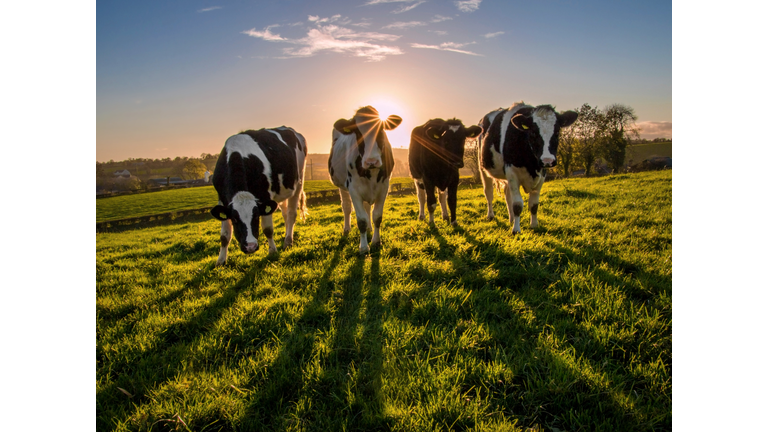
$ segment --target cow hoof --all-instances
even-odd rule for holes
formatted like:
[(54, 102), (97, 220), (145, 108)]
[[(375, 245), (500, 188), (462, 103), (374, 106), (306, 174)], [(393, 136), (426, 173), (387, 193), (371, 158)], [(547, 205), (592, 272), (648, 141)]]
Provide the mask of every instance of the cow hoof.
[(215, 265), (217, 267), (221, 267), (225, 265), (226, 261), (217, 261)]
[(457, 221), (453, 221), (452, 223), (451, 221), (451, 226), (453, 227), (457, 227), (458, 225)]
[(292, 242), (284, 242), (282, 249), (285, 250), (290, 249), (292, 246)]
[(486, 221), (492, 221), (494, 219), (495, 215), (489, 215), (486, 217)]
[(344, 229), (343, 231), (343, 235), (346, 236), (349, 234), (350, 230), (348, 229)]
[(274, 248), (269, 248), (268, 253), (269, 254), (277, 254), (278, 251), (276, 247)]
[(369, 247), (364, 249), (360, 248), (358, 252), (360, 256), (362, 256), (368, 254), (370, 251)]
[(419, 215), (418, 218), (419, 221), (421, 221), (425, 220), (425, 216), (423, 215)]
[(448, 222), (450, 221), (450, 217), (446, 215), (444, 215), (442, 216), (443, 220)]

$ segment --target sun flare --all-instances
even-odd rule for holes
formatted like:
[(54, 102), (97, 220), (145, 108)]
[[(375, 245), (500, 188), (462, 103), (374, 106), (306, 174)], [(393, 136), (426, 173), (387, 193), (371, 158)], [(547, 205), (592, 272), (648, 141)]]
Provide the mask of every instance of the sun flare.
[(390, 143), (395, 147), (407, 148), (409, 144), (410, 132), (413, 125), (410, 112), (405, 105), (389, 97), (374, 97), (364, 102), (374, 107), (379, 113), (379, 118), (383, 121), (387, 119), (390, 115), (397, 115), (403, 119), (402, 123), (396, 129), (392, 130), (387, 133)]

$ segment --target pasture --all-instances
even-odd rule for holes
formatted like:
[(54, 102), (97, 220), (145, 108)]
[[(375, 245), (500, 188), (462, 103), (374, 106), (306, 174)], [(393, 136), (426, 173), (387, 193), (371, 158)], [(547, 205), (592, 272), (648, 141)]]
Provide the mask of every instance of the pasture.
[[(672, 175), (670, 170), (548, 182), (544, 185), (539, 210), (539, 229), (527, 228), (528, 209), (523, 210), (522, 233), (512, 238), (503, 197), (495, 196), (496, 220), (485, 222), (485, 202), (480, 187), (459, 190), (457, 229), (438, 219), (434, 226), (416, 220), (418, 207), (415, 195), (388, 197), (382, 225), (382, 246), (366, 256), (357, 256), (358, 230), (342, 236), (342, 214), (339, 203), (312, 206), (307, 221), (297, 223), (293, 248), (268, 257), (261, 232), (259, 252), (246, 256), (233, 243), (227, 265), (216, 269), (220, 223), (214, 220), (97, 234), (96, 291), (96, 421), (98, 430), (293, 431), (395, 430), (404, 431), (450, 430), (633, 431), (672, 430)], [(281, 244), (284, 228), (278, 211), (275, 218), (276, 243)], [(160, 192), (135, 197), (162, 196)]]
[[(218, 201), (218, 197), (212, 185), (190, 188), (176, 189), (147, 193), (135, 194), (104, 198), (96, 200), (96, 222), (101, 222), (125, 218), (147, 216), (162, 213), (194, 209), (214, 206)], [(329, 180), (306, 180), (304, 191), (308, 192), (337, 189)], [(390, 184), (414, 184), (411, 178), (392, 178)]]

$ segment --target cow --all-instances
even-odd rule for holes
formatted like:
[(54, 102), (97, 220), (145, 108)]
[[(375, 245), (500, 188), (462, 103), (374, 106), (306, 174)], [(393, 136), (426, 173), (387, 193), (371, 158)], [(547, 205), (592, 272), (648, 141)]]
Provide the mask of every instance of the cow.
[[(429, 120), (425, 124), (415, 127), (412, 131), (409, 149), (409, 166), (411, 175), (416, 185), (419, 204), (419, 220), (425, 220), (425, 201), (429, 212), (429, 223), (434, 224), (434, 212), (436, 205), (435, 188), (439, 190), (442, 215), (443, 220), (450, 221), (452, 226), (457, 226), (456, 215), (457, 191), (459, 180), (459, 169), (463, 167), (464, 150), (465, 140), (479, 135), (482, 131), (481, 127), (475, 126), (465, 127), (461, 121), (455, 118), (447, 120), (438, 118)], [(450, 207), (450, 220), (447, 214)]]
[(339, 188), (344, 219), (344, 235), (350, 232), (350, 214), (353, 206), (356, 216), (360, 237), (359, 254), (366, 254), (370, 250), (367, 238), (367, 231), (371, 229), (371, 219), (370, 206), (373, 205), (373, 234), (370, 247), (380, 246), (380, 227), (382, 220), (384, 205), (389, 187), (389, 182), (394, 166), (393, 152), (385, 131), (395, 129), (402, 121), (401, 117), (392, 114), (386, 119), (381, 119), (377, 110), (370, 105), (358, 109), (351, 119), (338, 119), (333, 126), (331, 151), (328, 162), (328, 168), (332, 183)]
[(579, 115), (574, 111), (559, 113), (550, 105), (540, 105), (535, 107), (519, 102), (506, 109), (500, 108), (485, 115), (480, 121), (483, 132), (480, 138), (479, 164), (488, 209), (487, 220), (492, 220), (494, 216), (492, 205), (493, 198), (494, 178), (505, 181), (504, 191), (510, 224), (513, 224), (513, 234), (520, 233), (520, 217), (523, 207), (523, 201), (520, 191), (520, 185), (529, 195), (530, 227), (535, 229), (538, 225), (537, 214), (540, 191), (543, 185), (547, 169), (557, 165), (557, 151), (560, 129), (572, 125)]
[(279, 206), (287, 228), (283, 248), (289, 248), (293, 242), (293, 230), (298, 210), (303, 218), (307, 215), (303, 189), (305, 161), (307, 150), (305, 138), (290, 127), (283, 127), (245, 131), (227, 138), (218, 160), (211, 180), (220, 200), (211, 210), (212, 216), (221, 221), (221, 249), (216, 265), (223, 265), (226, 261), (233, 230), (242, 253), (251, 254), (259, 249), (258, 239), (259, 219), (263, 225), (263, 231), (268, 241), (270, 254), (277, 251), (273, 238), (273, 227), (272, 214)]

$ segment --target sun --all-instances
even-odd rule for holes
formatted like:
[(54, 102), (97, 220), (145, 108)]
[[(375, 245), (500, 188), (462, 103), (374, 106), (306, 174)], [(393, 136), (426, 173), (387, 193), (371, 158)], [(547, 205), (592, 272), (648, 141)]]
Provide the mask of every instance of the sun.
[(379, 113), (380, 120), (385, 120), (391, 115), (397, 115), (402, 117), (404, 111), (402, 107), (396, 102), (390, 99), (382, 98), (378, 98), (370, 102), (370, 105), (374, 107)]

